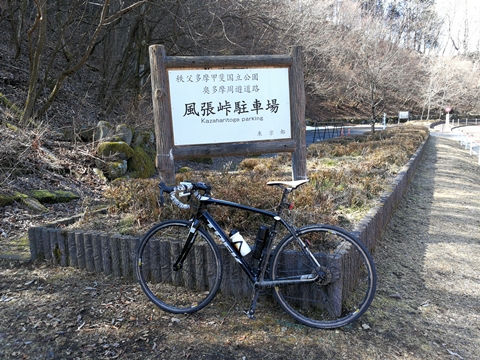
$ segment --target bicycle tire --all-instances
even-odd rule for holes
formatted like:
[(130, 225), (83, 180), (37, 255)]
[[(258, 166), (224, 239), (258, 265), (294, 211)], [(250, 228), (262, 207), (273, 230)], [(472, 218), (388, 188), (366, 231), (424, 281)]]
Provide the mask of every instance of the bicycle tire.
[(180, 220), (170, 220), (158, 224), (149, 230), (142, 239), (138, 248), (135, 266), (137, 278), (143, 291), (152, 302), (164, 311), (177, 314), (196, 312), (206, 306), (212, 301), (219, 289), (222, 278), (222, 263), (219, 250), (211, 236), (203, 228), (197, 228), (195, 240), (192, 247), (180, 269), (174, 270), (173, 263), (178, 259), (191, 228), (191, 222)]
[[(322, 267), (325, 276), (321, 279), (311, 282), (299, 284), (278, 286), (274, 288), (274, 295), (282, 308), (298, 322), (311, 327), (326, 329), (342, 327), (355, 321), (368, 309), (375, 295), (377, 279), (376, 269), (371, 256), (365, 246), (352, 235), (343, 229), (334, 226), (322, 225), (312, 225), (297, 229), (297, 236), (307, 243), (308, 247)], [(300, 247), (299, 243), (292, 235), (288, 235), (277, 245), (272, 262), (272, 280), (279, 280), (298, 278), (310, 279), (317, 274), (315, 268)]]

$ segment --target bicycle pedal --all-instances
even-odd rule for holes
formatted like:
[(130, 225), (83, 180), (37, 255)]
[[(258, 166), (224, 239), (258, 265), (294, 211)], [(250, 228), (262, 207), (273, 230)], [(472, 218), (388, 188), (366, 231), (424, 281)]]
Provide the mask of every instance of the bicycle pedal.
[(244, 311), (244, 312), (247, 316), (249, 319), (254, 320), (256, 319), (254, 312), (253, 312), (250, 310), (246, 311), (248, 310)]

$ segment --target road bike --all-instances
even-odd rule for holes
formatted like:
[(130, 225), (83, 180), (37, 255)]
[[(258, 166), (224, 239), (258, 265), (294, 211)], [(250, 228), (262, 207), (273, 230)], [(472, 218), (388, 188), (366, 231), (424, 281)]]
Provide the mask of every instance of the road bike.
[[(369, 307), (375, 295), (377, 278), (375, 266), (370, 253), (363, 244), (347, 231), (336, 226), (317, 224), (297, 228), (282, 215), (293, 205), (287, 201), (288, 195), (309, 180), (271, 181), (267, 185), (280, 187), (283, 191), (276, 213), (224, 200), (213, 198), (211, 186), (202, 182), (184, 181), (175, 186), (167, 186), (163, 182), (159, 184), (161, 204), (164, 205), (164, 193), (168, 194), (173, 204), (183, 209), (190, 209), (193, 215), (190, 220), (169, 220), (156, 224), (143, 236), (138, 247), (135, 267), (137, 277), (143, 291), (152, 302), (164, 311), (177, 314), (187, 314), (201, 310), (213, 300), (219, 290), (222, 279), (223, 269), (219, 246), (224, 246), (242, 269), (253, 286), (250, 308), (245, 312), (249, 318), (254, 319), (259, 295), (270, 288), (282, 309), (299, 322), (307, 326), (324, 329), (342, 327), (357, 320)], [(269, 220), (268, 224), (259, 226), (254, 246), (250, 246), (237, 231), (231, 231), (228, 235), (216, 221), (208, 210), (212, 206), (227, 207), (259, 214), (262, 219)], [(279, 241), (275, 238), (281, 233), (284, 237)], [(182, 200), (187, 196), (188, 202)]]

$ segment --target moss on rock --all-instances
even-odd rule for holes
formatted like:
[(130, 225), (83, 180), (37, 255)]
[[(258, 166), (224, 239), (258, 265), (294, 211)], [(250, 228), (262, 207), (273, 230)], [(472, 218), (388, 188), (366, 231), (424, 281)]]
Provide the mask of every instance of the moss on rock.
[(69, 191), (57, 190), (52, 191), (50, 190), (32, 190), (30, 192), (33, 198), (37, 199), (41, 204), (50, 203), (48, 204), (55, 203), (63, 203), (78, 199), (80, 199), (78, 195), (74, 193)]
[(0, 207), (7, 206), (12, 204), (16, 201), (23, 201), (29, 197), (28, 195), (27, 195), (17, 191), (13, 194), (4, 193), (0, 192)]
[(113, 180), (119, 178), (123, 176), (127, 173), (127, 161), (125, 160), (120, 160), (122, 161), (110, 162), (106, 163), (105, 166), (105, 175), (108, 179)]
[(132, 143), (131, 147), (141, 146), (153, 161), (155, 161), (156, 155), (156, 151), (155, 136), (153, 131), (147, 130), (142, 131), (138, 130), (134, 132)]
[(122, 141), (118, 142), (103, 142), (98, 145), (97, 150), (97, 154), (101, 157), (109, 157), (114, 156), (121, 160), (127, 160), (131, 158), (134, 154), (133, 149), (126, 143)]
[(62, 203), (67, 202), (81, 198), (78, 195), (72, 192), (63, 190), (58, 190), (54, 192), (57, 196), (57, 201)]
[(16, 200), (14, 196), (2, 193), (0, 193), (0, 207), (11, 205)]
[(94, 168), (92, 169), (95, 175), (103, 181), (108, 181), (108, 180), (105, 175), (103, 171), (101, 169), (97, 168)]
[(186, 166), (181, 168), (176, 172), (180, 173), (184, 173), (191, 172), (194, 170), (191, 168)]
[(128, 169), (132, 176), (133, 177), (143, 178), (145, 179), (150, 177), (155, 174), (155, 164), (145, 151), (141, 146), (137, 146), (133, 148), (134, 155), (128, 160)]

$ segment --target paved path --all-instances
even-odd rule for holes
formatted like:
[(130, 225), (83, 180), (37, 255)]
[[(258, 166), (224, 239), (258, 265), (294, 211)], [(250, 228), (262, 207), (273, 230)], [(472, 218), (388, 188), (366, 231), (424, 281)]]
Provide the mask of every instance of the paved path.
[[(480, 135), (480, 126), (460, 127), (447, 132), (439, 125), (433, 129), (422, 160), (406, 192), (373, 254), (377, 267), (379, 278), (377, 294), (370, 310), (374, 315), (369, 319), (370, 332), (366, 344), (375, 350), (375, 354), (357, 358), (394, 359), (402, 358), (413, 359), (480, 359), (480, 169), (477, 156), (472, 156), (457, 140), (461, 130)], [(361, 348), (365, 342), (354, 342), (354, 348)]]
[(457, 139), (460, 134), (465, 133), (470, 134), (475, 137), (480, 137), (480, 124), (476, 125), (461, 126), (449, 128), (443, 124), (437, 124), (431, 131), (432, 136), (438, 136), (451, 139)]
[(453, 140), (459, 142), (470, 155), (475, 155), (477, 158), (477, 163), (480, 164), (480, 125), (474, 125), (462, 126), (454, 127), (450, 129), (443, 124), (440, 124), (431, 129), (431, 135), (444, 138)]
[(480, 353), (480, 177), (480, 169), (476, 157), (472, 157), (459, 144), (440, 133), (433, 131), (423, 158), (374, 255), (379, 275), (378, 294), (373, 311), (385, 311), (385, 322), (377, 322), (375, 332), (394, 349), (400, 349), (399, 353), (410, 359), (424, 359), (428, 355), (433, 359), (480, 359)]

